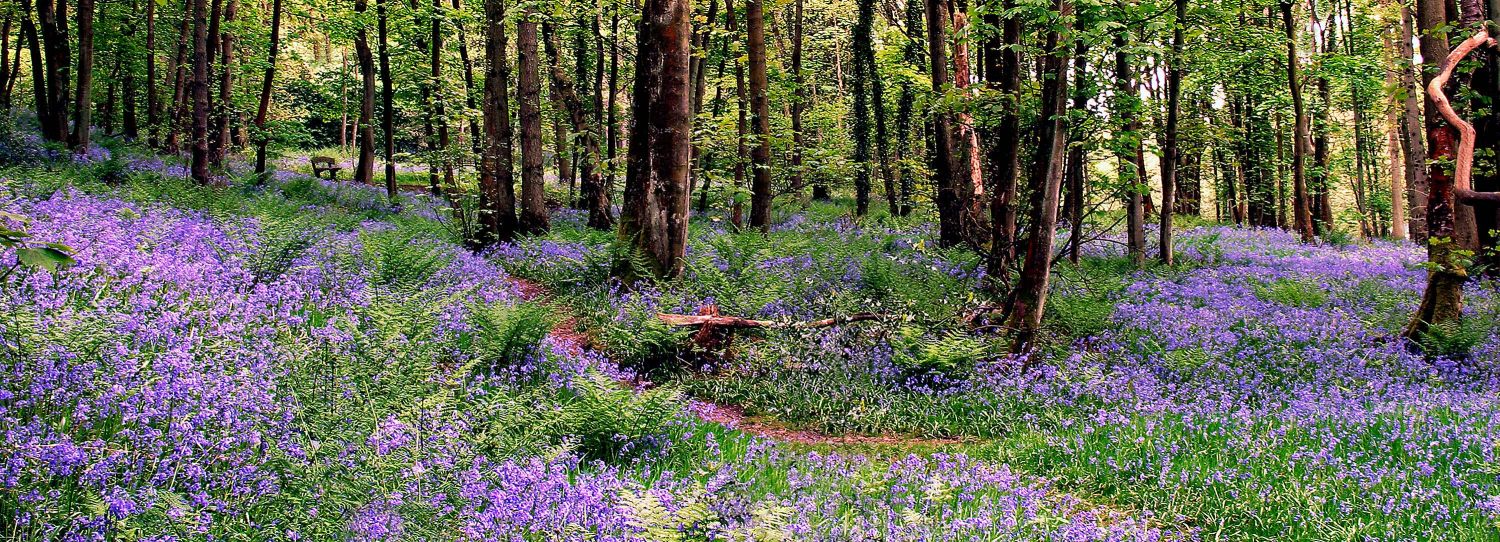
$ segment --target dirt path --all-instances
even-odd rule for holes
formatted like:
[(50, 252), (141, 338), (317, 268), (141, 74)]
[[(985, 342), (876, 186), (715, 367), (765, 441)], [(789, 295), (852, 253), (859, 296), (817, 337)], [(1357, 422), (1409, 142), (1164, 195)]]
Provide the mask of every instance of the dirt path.
[[(776, 419), (748, 415), (741, 406), (721, 404), (695, 399), (690, 409), (699, 419), (779, 442), (813, 446), (862, 446), (907, 447), (942, 446), (962, 444), (974, 440), (958, 438), (926, 438), (898, 435), (831, 434), (809, 429), (795, 429)], [(577, 329), (577, 319), (567, 308), (553, 304), (553, 309), (562, 316), (549, 333), (555, 343), (574, 353), (592, 350), (592, 340), (587, 334)], [(523, 299), (530, 301), (546, 301), (550, 296), (548, 289), (539, 283), (519, 277), (511, 277)]]

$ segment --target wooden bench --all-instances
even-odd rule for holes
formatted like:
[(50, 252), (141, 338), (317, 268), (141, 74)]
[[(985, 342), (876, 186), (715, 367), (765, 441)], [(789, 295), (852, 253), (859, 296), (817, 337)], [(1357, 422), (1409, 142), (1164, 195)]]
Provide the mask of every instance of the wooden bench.
[(343, 168), (338, 166), (334, 158), (323, 156), (312, 156), (310, 160), (314, 178), (321, 178), (323, 172), (327, 172), (329, 180), (336, 181), (338, 172)]

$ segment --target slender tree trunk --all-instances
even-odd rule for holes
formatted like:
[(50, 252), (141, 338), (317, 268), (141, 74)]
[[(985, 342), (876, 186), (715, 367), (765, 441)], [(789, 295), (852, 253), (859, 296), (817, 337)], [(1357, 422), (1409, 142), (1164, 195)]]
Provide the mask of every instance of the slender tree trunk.
[(579, 136), (584, 155), (580, 163), (582, 202), (589, 213), (588, 226), (607, 231), (612, 225), (608, 197), (604, 189), (602, 177), (595, 165), (599, 156), (599, 146), (597, 140), (589, 126), (589, 122), (583, 101), (578, 94), (574, 82), (556, 60), (561, 52), (557, 37), (548, 24), (545, 28), (547, 53), (555, 59), (550, 68), (554, 96), (570, 119), (575, 131)]
[[(1057, 219), (1058, 202), (1064, 169), (1067, 135), (1065, 119), (1068, 82), (1065, 73), (1069, 58), (1069, 44), (1061, 43), (1061, 32), (1071, 33), (1071, 20), (1072, 5), (1069, 0), (1056, 0), (1055, 9), (1059, 12), (1062, 29), (1055, 28), (1048, 33), (1044, 73), (1053, 74), (1052, 78), (1044, 81), (1042, 95), (1044, 113), (1038, 120), (1044, 126), (1042, 142), (1047, 152), (1037, 152), (1035, 172), (1041, 175), (1031, 178), (1030, 227), (1022, 270), (1011, 299), (1006, 327), (1015, 331), (1012, 352), (1022, 353), (1031, 351), (1044, 313), (1052, 263), (1053, 235)], [(1027, 357), (1028, 366), (1034, 362)]]
[[(803, 160), (803, 148), (805, 144), (803, 130), (802, 118), (807, 98), (803, 70), (803, 42), (804, 38), (803, 21), (803, 8), (804, 0), (794, 0), (794, 16), (792, 34), (792, 54), (793, 98), (791, 109), (792, 146), (789, 166), (790, 172), (790, 192), (796, 200), (801, 201), (803, 197), (804, 183)], [(897, 210), (893, 208), (891, 214), (897, 214)]]
[(1408, 228), (1411, 238), (1418, 243), (1426, 243), (1426, 216), (1428, 185), (1425, 168), (1426, 153), (1422, 120), (1421, 90), (1417, 85), (1414, 69), (1411, 63), (1414, 53), (1412, 44), (1413, 36), (1413, 24), (1411, 8), (1403, 5), (1401, 9), (1400, 31), (1397, 46), (1399, 60), (1397, 64), (1402, 99), (1401, 143), (1404, 160), (1404, 169), (1407, 191), (1406, 195), (1409, 212)]
[(1307, 147), (1308, 119), (1302, 95), (1302, 86), (1298, 66), (1296, 24), (1293, 14), (1294, 4), (1283, 1), (1280, 5), (1287, 44), (1288, 57), (1287, 72), (1295, 116), (1294, 139), (1292, 152), (1294, 227), (1304, 242), (1313, 242), (1314, 232), (1309, 207), (1309, 196), (1306, 183), (1305, 166)]
[[(743, 200), (740, 193), (744, 186), (748, 151), (746, 142), (749, 129), (749, 113), (746, 86), (745, 63), (736, 57), (735, 66), (737, 113), (737, 121), (736, 156), (733, 169), (735, 191), (731, 207), (731, 224), (737, 229), (743, 227)], [(731, 0), (726, 0), (726, 26), (731, 36), (738, 36), (735, 11)]]
[(271, 138), (267, 128), (268, 117), (277, 65), (277, 59), (280, 47), (280, 30), (282, 6), (282, 0), (273, 0), (271, 8), (271, 24), (266, 68), (262, 82), (255, 120), (256, 158), (256, 173), (263, 182), (267, 173), (267, 148)]
[[(95, 13), (95, 0), (78, 0), (78, 51), (77, 82), (74, 98), (74, 125), (70, 143), (75, 152), (84, 152), (90, 144), (91, 113), (93, 108), (92, 95), (92, 87), (94, 56), (94, 31), (93, 24)], [(67, 0), (58, 0), (61, 4)]]
[(146, 5), (146, 39), (145, 37), (147, 104), (147, 146), (153, 149), (157, 149), (160, 141), (160, 131), (159, 127), (161, 107), (158, 91), (157, 57), (156, 48), (156, 0), (147, 0)]
[[(933, 165), (933, 179), (936, 189), (936, 200), (939, 216), (939, 230), (940, 244), (944, 246), (956, 246), (963, 242), (961, 219), (962, 206), (955, 185), (954, 173), (955, 169), (951, 119), (949, 114), (939, 111), (934, 114), (932, 123), (934, 152), (931, 158)], [(948, 82), (946, 40), (946, 22), (949, 18), (943, 0), (926, 0), (927, 34), (932, 88), (935, 93), (941, 93)]]
[(377, 53), (379, 62), (381, 93), (381, 125), (384, 165), (384, 184), (388, 199), (394, 201), (397, 195), (398, 185), (394, 155), (395, 151), (394, 142), (394, 75), (391, 70), (388, 40), (389, 28), (388, 0), (376, 0), (377, 22)]
[(450, 141), (449, 126), (446, 111), (446, 95), (443, 90), (442, 54), (444, 47), (442, 23), (444, 19), (442, 0), (432, 0), (430, 57), (432, 88), (432, 107), (437, 127), (437, 137), (434, 150), (442, 165), (443, 179), (442, 191), (452, 204), (453, 212), (461, 218), (463, 207), (456, 202), (457, 187), (453, 163), (449, 155)]
[(873, 54), (866, 55), (864, 50), (873, 48), (872, 32), (875, 0), (859, 0), (857, 9), (858, 13), (851, 41), (854, 48), (853, 106), (852, 119), (854, 147), (854, 180), (856, 196), (856, 216), (864, 216), (868, 212), (871, 183), (871, 159), (872, 137), (871, 94), (867, 87), (873, 83), (873, 66), (867, 63), (867, 58), (873, 58)]
[[(8, 112), (11, 108), (11, 99), (8, 90), (12, 81), (16, 76), (16, 68), (12, 68), (7, 60), (10, 56), (10, 37), (13, 27), (14, 13), (7, 13), (4, 18), (3, 25), (0, 25), (0, 107)], [(18, 37), (17, 44), (17, 49), (22, 48)]]
[(507, 55), (506, 12), (505, 0), (484, 0), (486, 45), (485, 50), (486, 61), (483, 117), (484, 121), (485, 149), (479, 174), (481, 243), (507, 242), (513, 238), (517, 225), (514, 190), (509, 100), (509, 67)]
[[(987, 274), (991, 283), (989, 287), (998, 293), (1008, 288), (1010, 267), (1015, 258), (1016, 219), (1021, 132), (1019, 114), (1016, 107), (1007, 107), (1001, 114), (997, 127), (985, 138), (989, 140), (988, 165), (994, 190), (991, 205), (991, 249), (987, 259)], [(1019, 48), (1022, 20), (1011, 11), (1015, 8), (1014, 0), (1005, 0), (1001, 8), (1007, 15), (1002, 23), (999, 14), (985, 14), (988, 26), (1001, 29), (998, 34), (991, 34), (984, 44), (984, 76), (989, 87), (1013, 103), (1019, 103), (1021, 62)]]
[(1179, 144), (1179, 130), (1181, 103), (1181, 86), (1186, 59), (1184, 55), (1184, 31), (1187, 24), (1187, 0), (1174, 0), (1175, 18), (1173, 29), (1172, 51), (1167, 76), (1168, 107), (1163, 150), (1162, 175), (1162, 204), (1160, 209), (1159, 256), (1162, 263), (1169, 266), (1174, 263), (1173, 242), (1173, 218), (1180, 157)]
[(745, 5), (748, 46), (749, 85), (751, 109), (751, 126), (754, 143), (750, 150), (752, 186), (751, 209), (751, 226), (769, 232), (772, 201), (770, 159), (770, 128), (765, 23), (763, 9), (763, 0), (747, 0)]
[(194, 49), (192, 59), (192, 76), (188, 86), (192, 100), (191, 149), (191, 175), (195, 181), (205, 184), (209, 182), (209, 146), (208, 135), (210, 112), (209, 90), (208, 86), (209, 66), (212, 50), (208, 47), (209, 23), (206, 12), (205, 0), (193, 0), (193, 22)]
[[(963, 211), (961, 217), (966, 238), (974, 245), (981, 246), (987, 242), (991, 234), (985, 217), (986, 199), (982, 162), (984, 158), (973, 116), (967, 112), (959, 111), (954, 114), (957, 154), (955, 176)], [(954, 87), (967, 94), (972, 76), (968, 40), (959, 38), (953, 42)], [(955, 37), (968, 35), (968, 17), (961, 10), (952, 13), (953, 33)]]
[(184, 15), (179, 26), (178, 46), (175, 55), (170, 63), (168, 71), (172, 80), (170, 85), (173, 89), (171, 116), (166, 122), (166, 151), (171, 154), (177, 154), (181, 148), (180, 135), (183, 127), (191, 125), (188, 119), (191, 114), (188, 91), (189, 81), (189, 64), (191, 60), (189, 56), (192, 36), (191, 30), (194, 19), (190, 14), (198, 0), (184, 0)]
[(121, 78), (123, 109), (123, 120), (122, 135), (126, 138), (133, 141), (139, 138), (139, 128), (137, 110), (137, 92), (135, 75), (133, 70), (126, 68)]
[(40, 125), (45, 136), (52, 125), (52, 118), (54, 114), (51, 110), (47, 88), (46, 78), (47, 74), (45, 65), (42, 59), (42, 48), (37, 29), (32, 17), (32, 6), (29, 0), (22, 0), (23, 16), (21, 28), (28, 45), (31, 76), (33, 87), (33, 100)]
[[(469, 40), (467, 36), (467, 30), (463, 17), (455, 17), (454, 24), (457, 35), (461, 65), (463, 69), (465, 105), (468, 111), (468, 133), (471, 149), (475, 156), (481, 155), (483, 151), (483, 146), (479, 121), (472, 113), (479, 111), (475, 96), (475, 81), (473, 64), (469, 50)], [(461, 0), (452, 0), (451, 5), (454, 14), (463, 14), (463, 6)]]
[(532, 17), (525, 17), (517, 22), (519, 58), (518, 92), (522, 164), (522, 190), (519, 228), (526, 233), (544, 233), (549, 227), (548, 211), (545, 204), (544, 164), (542, 137), (538, 45), (538, 24)]
[(1124, 187), (1127, 204), (1126, 208), (1127, 228), (1127, 253), (1137, 268), (1145, 263), (1145, 246), (1143, 193), (1145, 184), (1142, 175), (1144, 171), (1141, 137), (1142, 128), (1138, 112), (1140, 108), (1135, 76), (1130, 54), (1127, 50), (1129, 29), (1119, 29), (1114, 36), (1116, 85), (1114, 111), (1115, 120), (1120, 132), (1116, 135), (1115, 150), (1119, 164), (1120, 184)]
[[(1088, 152), (1085, 143), (1088, 139), (1088, 134), (1083, 133), (1084, 127), (1070, 127), (1070, 143), (1065, 180), (1067, 187), (1064, 206), (1069, 224), (1068, 259), (1074, 264), (1079, 263), (1083, 229), (1085, 193), (1087, 184)], [(1073, 61), (1073, 82), (1072, 109), (1076, 111), (1086, 111), (1091, 96), (1086, 89), (1088, 43), (1080, 40), (1076, 45)]]
[[(220, 34), (220, 70), (218, 103), (212, 159), (215, 164), (221, 164), (228, 151), (228, 147), (232, 144), (231, 133), (232, 119), (234, 115), (233, 90), (234, 86), (234, 70), (233, 57), (235, 37), (231, 31), (225, 31)], [(221, 28), (230, 25), (237, 15), (238, 0), (228, 0), (225, 6)]]
[[(355, 37), (355, 47), (358, 67), (361, 75), (362, 85), (359, 117), (357, 121), (358, 157), (354, 178), (355, 182), (361, 184), (372, 184), (375, 158), (374, 122), (375, 84), (375, 65), (368, 38), (368, 30), (362, 22), (358, 27)], [(368, 7), (368, 0), (355, 0), (355, 10), (362, 18)]]
[(635, 258), (618, 261), (615, 274), (628, 282), (641, 278), (632, 260), (638, 259), (647, 265), (646, 272), (659, 277), (675, 277), (681, 273), (687, 238), (689, 186), (688, 182), (691, 154), (691, 102), (689, 74), (690, 45), (689, 0), (644, 0), (637, 42), (637, 64), (632, 103), (634, 123), (631, 132), (623, 210), (618, 231), (620, 245), (632, 247)]

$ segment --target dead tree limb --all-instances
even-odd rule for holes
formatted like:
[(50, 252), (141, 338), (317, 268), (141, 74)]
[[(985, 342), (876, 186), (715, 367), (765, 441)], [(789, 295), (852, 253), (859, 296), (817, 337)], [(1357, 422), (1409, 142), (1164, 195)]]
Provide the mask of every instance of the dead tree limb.
[(862, 321), (877, 320), (888, 318), (888, 314), (872, 313), (858, 313), (849, 315), (810, 321), (784, 322), (751, 319), (732, 316), (722, 316), (717, 314), (693, 315), (671, 314), (658, 314), (659, 320), (669, 325), (683, 327), (692, 327), (709, 326), (727, 328), (821, 328)]

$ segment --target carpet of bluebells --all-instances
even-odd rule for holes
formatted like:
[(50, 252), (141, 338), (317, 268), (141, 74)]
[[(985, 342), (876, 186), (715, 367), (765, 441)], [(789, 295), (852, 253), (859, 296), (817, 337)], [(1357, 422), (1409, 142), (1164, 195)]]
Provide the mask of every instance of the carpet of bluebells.
[[(0, 171), (0, 209), (35, 240), (72, 246), (77, 264), (54, 271), (19, 266), (13, 250), (0, 256), (0, 367), (0, 539), (29, 541), (138, 540), (157, 542), (201, 540), (1156, 540), (1195, 537), (1203, 528), (1152, 513), (1152, 508), (1075, 490), (1068, 481), (1016, 468), (1021, 463), (963, 450), (929, 454), (877, 454), (797, 449), (694, 418), (694, 379), (647, 388), (621, 384), (659, 373), (663, 352), (629, 351), (602, 329), (597, 348), (581, 349), (546, 334), (556, 320), (552, 308), (524, 299), (510, 273), (533, 273), (581, 311), (590, 308), (584, 288), (601, 267), (599, 240), (562, 212), (557, 235), (474, 255), (457, 244), (442, 203), (413, 195), (392, 206), (377, 189), (316, 180), (287, 170), (259, 187), (233, 167), (211, 188), (184, 182), (180, 163), (102, 148), (71, 159), (50, 156)], [(931, 241), (924, 226), (875, 234), (841, 222), (814, 224), (795, 217), (780, 226), (813, 254), (828, 228), (902, 256), (887, 267), (873, 251), (866, 267), (809, 259), (731, 234), (719, 250), (695, 243), (692, 283), (734, 286), (748, 269), (776, 280), (742, 295), (767, 297), (759, 313), (783, 318), (846, 309), (860, 298), (833, 294), (884, 275), (890, 298), (919, 313), (911, 328), (942, 320), (943, 300), (973, 281), (971, 260), (921, 248)], [(1385, 495), (1453, 476), (1464, 483), (1404, 498), (1392, 510), (1424, 514), (1446, 499), (1450, 521), (1480, 522), (1479, 498), (1493, 483), (1450, 470), (1491, 457), (1475, 448), (1492, 418), (1479, 381), (1400, 404), (1401, 412), (1421, 412), (1409, 426), (1367, 407), (1365, 419), (1350, 419), (1340, 410), (1366, 396), (1394, 402), (1422, 392), (1394, 370), (1411, 364), (1391, 347), (1369, 346), (1370, 352), (1395, 355), (1383, 366), (1340, 363), (1335, 370), (1388, 389), (1352, 388), (1347, 398), (1286, 417), (1324, 416), (1330, 427), (1302, 438), (1348, 433), (1340, 424), (1441, 440), (1442, 449), (1413, 441), (1411, 454), (1427, 453), (1437, 474), (1405, 471), (1340, 455), (1299, 459), (1310, 468), (1341, 472)], [(1174, 404), (1173, 378), (1138, 367), (1151, 387), (1127, 395), (1121, 372), (1091, 360), (1100, 374), (1030, 382), (1027, 396), (1099, 408), (1083, 422), (1102, 431), (1140, 430), (1128, 418), (1145, 411), (1193, 424), (1227, 410), (1254, 422), (1276, 407)], [(868, 355), (869, 381), (908, 380), (912, 397), (958, 397), (1000, 376), (889, 371), (891, 343), (869, 330), (804, 338), (802, 373)], [(646, 305), (684, 296), (677, 285), (626, 291), (600, 280), (600, 319), (623, 332)], [(1251, 394), (1203, 382), (1253, 376), (1205, 363), (1177, 378), (1231, 400)], [(778, 340), (766, 340), (766, 351), (730, 360), (675, 352), (670, 358), (712, 362), (715, 375), (763, 361)], [(898, 283), (907, 268), (927, 270), (931, 299)], [(1121, 466), (1121, 478), (1158, 467), (1162, 455)], [(652, 328), (660, 337), (639, 342), (668, 351), (676, 331)], [(1458, 377), (1408, 367), (1438, 385)], [(1101, 343), (1123, 353), (1137, 347), (1119, 336)], [(690, 301), (747, 308), (746, 298)], [(1307, 381), (1308, 392), (1328, 392), (1325, 375)], [(930, 338), (913, 330), (909, 348), (919, 352)], [(984, 348), (972, 338), (948, 337), (963, 348)], [(1061, 434), (1048, 448), (1074, 445)]]
[[(1416, 304), (1425, 276), (1421, 247), (1381, 241), (1351, 246), (1304, 245), (1288, 232), (1203, 225), (1179, 234), (1179, 267), (1136, 270), (1122, 257), (1119, 240), (1103, 238), (1083, 246), (1083, 262), (1058, 268), (1045, 325), (1051, 342), (1038, 352), (1037, 369), (1023, 373), (1002, 346), (962, 322), (982, 272), (978, 260), (962, 251), (935, 250), (930, 225), (883, 218), (854, 222), (841, 207), (817, 205), (783, 218), (768, 236), (736, 233), (710, 217), (695, 225), (686, 278), (654, 289), (625, 291), (603, 280), (609, 238), (562, 225), (550, 236), (500, 250), (513, 271), (563, 290), (600, 347), (637, 370), (678, 382), (700, 399), (742, 406), (751, 415), (835, 434), (855, 433), (967, 438), (966, 451), (1047, 479), (1075, 496), (1148, 515), (1207, 540), (1494, 540), (1500, 537), (1500, 297), (1494, 282), (1478, 280), (1466, 289), (1467, 323), (1432, 334), (1424, 357), (1396, 338)], [(900, 316), (892, 321), (822, 330), (774, 330), (740, 342), (728, 356), (672, 349), (683, 338), (654, 321), (656, 312), (691, 313), (710, 304), (729, 314), (792, 321), (870, 310)]]

